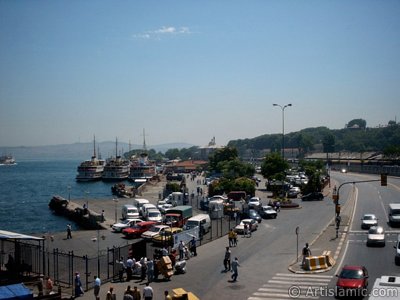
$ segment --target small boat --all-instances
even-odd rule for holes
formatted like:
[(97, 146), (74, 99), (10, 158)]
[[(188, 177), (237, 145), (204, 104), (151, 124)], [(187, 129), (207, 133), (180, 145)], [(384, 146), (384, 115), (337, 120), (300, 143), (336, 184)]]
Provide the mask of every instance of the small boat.
[(3, 155), (1, 156), (0, 157), (0, 165), (15, 165), (17, 164), (13, 156), (11, 155)]
[(77, 173), (76, 180), (79, 181), (92, 181), (99, 180), (102, 178), (103, 170), (104, 172), (105, 161), (100, 158), (98, 159), (96, 155), (95, 137), (94, 139), (94, 151), (93, 155), (90, 160), (83, 161), (78, 167), (77, 169), (78, 175)]

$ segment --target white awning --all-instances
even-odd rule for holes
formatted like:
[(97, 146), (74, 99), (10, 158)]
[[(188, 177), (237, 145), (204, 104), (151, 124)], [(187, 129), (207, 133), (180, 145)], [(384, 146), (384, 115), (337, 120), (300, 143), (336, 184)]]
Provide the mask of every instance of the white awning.
[(39, 237), (27, 235), (22, 234), (8, 231), (0, 230), (0, 240), (44, 240), (44, 238), (43, 237)]

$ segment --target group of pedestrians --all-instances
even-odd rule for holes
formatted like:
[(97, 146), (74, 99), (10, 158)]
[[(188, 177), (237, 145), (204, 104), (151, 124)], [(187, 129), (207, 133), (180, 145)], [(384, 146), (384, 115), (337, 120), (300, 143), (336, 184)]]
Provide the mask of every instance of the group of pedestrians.
[(238, 268), (240, 265), (237, 257), (236, 256), (232, 262), (231, 259), (232, 254), (230, 248), (231, 247), (226, 247), (223, 263), (225, 269), (224, 271), (226, 272), (231, 271), (232, 273), (231, 278), (233, 283), (237, 281), (238, 273)]

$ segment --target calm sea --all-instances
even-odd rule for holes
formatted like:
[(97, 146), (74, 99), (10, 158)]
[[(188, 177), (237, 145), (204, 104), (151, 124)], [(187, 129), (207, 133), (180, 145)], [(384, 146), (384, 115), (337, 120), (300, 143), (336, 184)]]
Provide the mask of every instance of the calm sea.
[(19, 161), (17, 165), (9, 166), (0, 166), (0, 230), (5, 230), (28, 234), (36, 234), (50, 232), (58, 232), (65, 231), (67, 219), (52, 214), (47, 206), (53, 195), (59, 195), (67, 199), (70, 193), (71, 199), (98, 198), (112, 198), (111, 189), (112, 183), (105, 183), (101, 181), (95, 182), (79, 183), (75, 181), (76, 171), (78, 165), (81, 161), (71, 160), (64, 161), (58, 160), (52, 161)]

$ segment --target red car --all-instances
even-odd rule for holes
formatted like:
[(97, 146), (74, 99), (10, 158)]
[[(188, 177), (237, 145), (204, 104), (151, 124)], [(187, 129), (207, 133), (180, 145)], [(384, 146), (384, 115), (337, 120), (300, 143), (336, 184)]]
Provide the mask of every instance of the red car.
[(141, 234), (148, 230), (158, 222), (150, 221), (143, 221), (145, 222), (140, 222), (133, 226), (123, 229), (122, 233), (128, 238), (138, 238), (142, 235)]
[(336, 298), (347, 297), (363, 297), (367, 295), (368, 279), (368, 273), (367, 269), (363, 266), (345, 265), (342, 269), (339, 275), (335, 275), (338, 277), (336, 285), (335, 296)]

